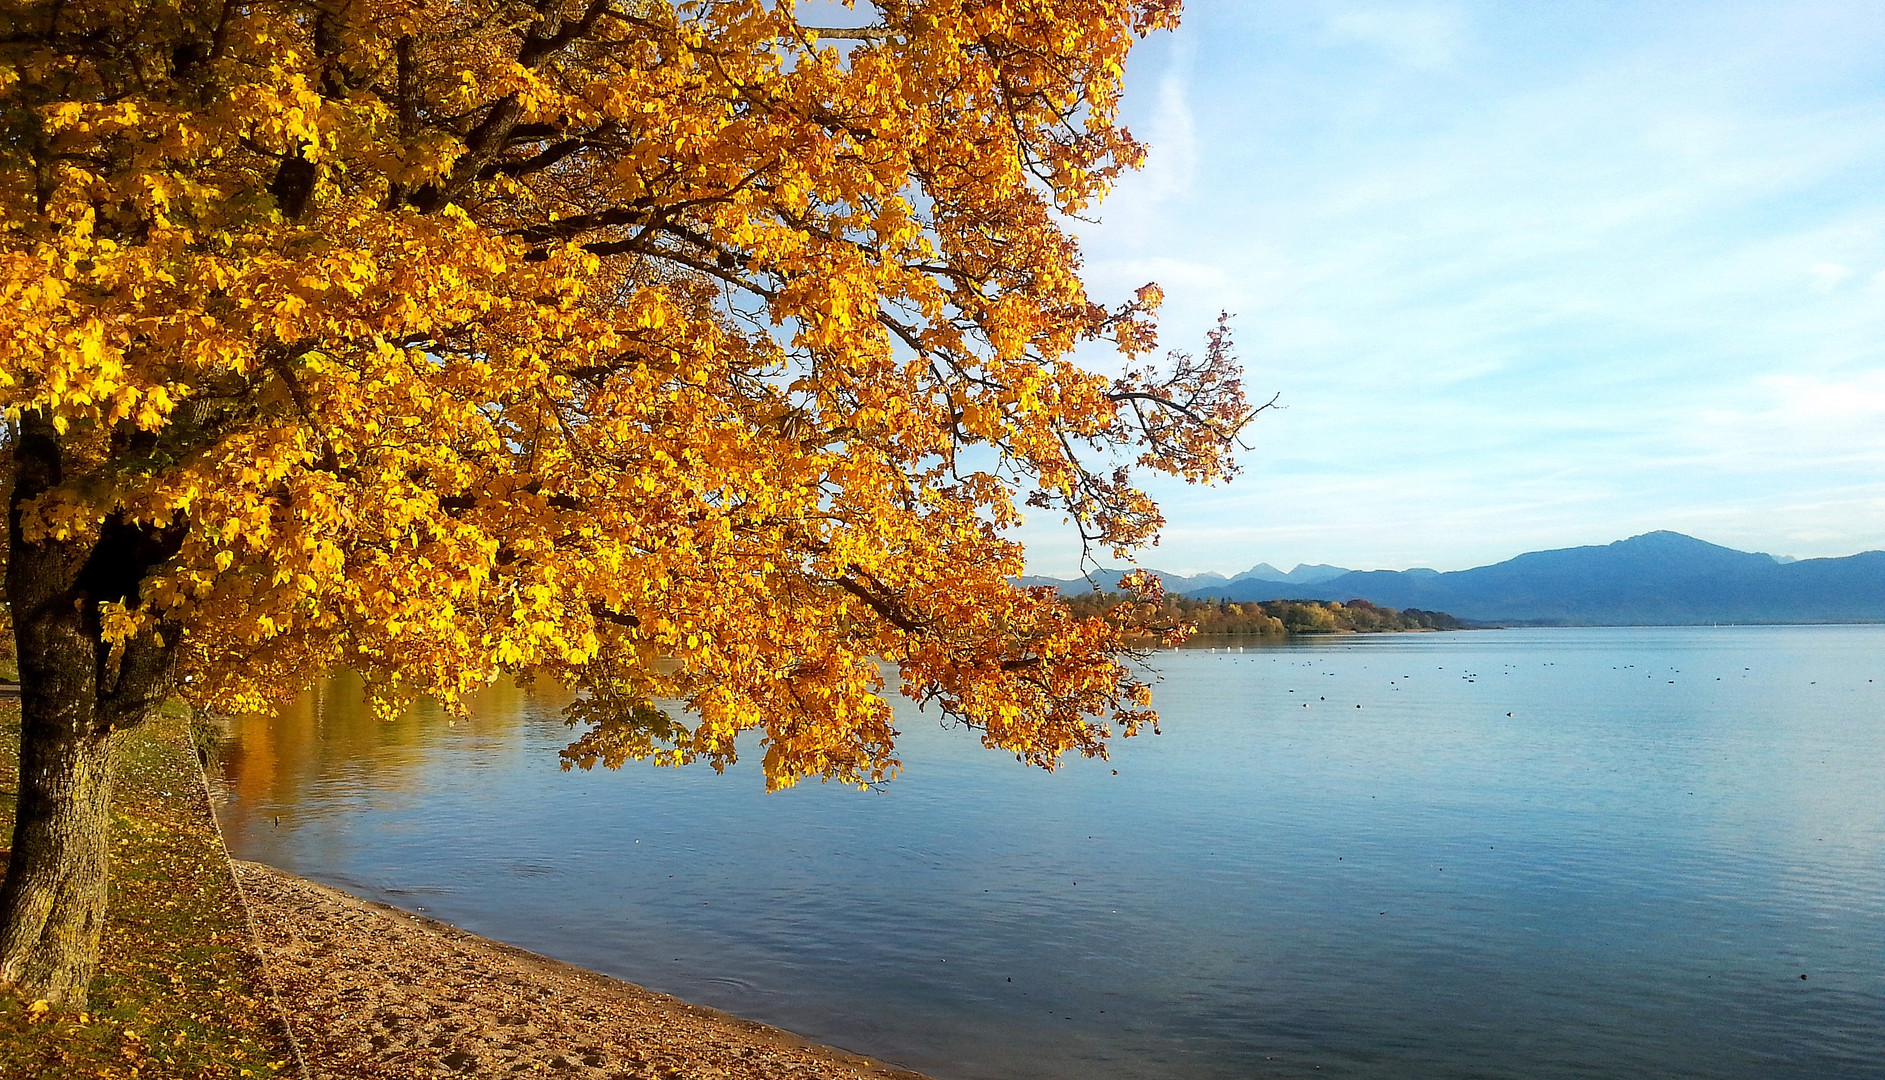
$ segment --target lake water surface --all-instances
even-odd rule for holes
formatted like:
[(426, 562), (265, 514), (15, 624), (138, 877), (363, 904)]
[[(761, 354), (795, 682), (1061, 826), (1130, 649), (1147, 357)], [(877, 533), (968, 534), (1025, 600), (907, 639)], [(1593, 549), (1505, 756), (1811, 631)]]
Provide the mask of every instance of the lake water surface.
[(811, 784), (766, 796), (757, 765), (562, 773), (555, 751), (570, 740), (554, 691), (496, 688), (455, 726), (426, 711), (387, 725), (366, 717), (354, 685), (335, 679), (277, 718), (247, 718), (224, 756), (222, 821), (234, 852), (524, 947), (953, 1080), (981, 1078), (1517, 1077), (1885, 1078), (1885, 627), (1522, 630), (1316, 639), (1277, 647), (1159, 654), (1164, 735), (1119, 742), (1113, 762), (1076, 762), (1052, 776), (1029, 770), (902, 705), (906, 775), (879, 792)]

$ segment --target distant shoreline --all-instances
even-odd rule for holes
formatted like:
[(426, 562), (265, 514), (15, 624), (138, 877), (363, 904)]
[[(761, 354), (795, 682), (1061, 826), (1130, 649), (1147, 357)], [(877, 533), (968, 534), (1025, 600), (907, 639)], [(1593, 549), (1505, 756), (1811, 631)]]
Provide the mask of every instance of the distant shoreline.
[(1449, 633), (1463, 630), (1486, 629), (1498, 629), (1504, 627), (1484, 627), (1463, 626), (1451, 628), (1419, 627), (1388, 629), (1351, 629), (1291, 631), (1281, 635), (1271, 634), (1226, 632), (1220, 633), (1196, 633), (1186, 642), (1233, 640), (1259, 640), (1279, 642), (1294, 638), (1304, 638)]
[(1290, 599), (1236, 602), (1166, 594), (1155, 602), (1143, 602), (1119, 593), (1088, 593), (1059, 599), (1072, 614), (1083, 617), (1111, 617), (1123, 611), (1129, 636), (1153, 640), (1164, 635), (1167, 627), (1190, 626), (1192, 637), (1226, 636), (1279, 639), (1297, 635), (1410, 632), (1461, 629), (1463, 622), (1444, 612), (1414, 608), (1397, 609), (1357, 599), (1345, 602), (1309, 599)]
[[(1460, 626), (1449, 628), (1443, 632), (1505, 630), (1595, 629), (1700, 629), (1885, 626), (1885, 619), (1793, 621), (1682, 622), (1542, 622), (1494, 621), (1481, 622), (1462, 619)], [(1371, 636), (1395, 634), (1442, 632), (1427, 627), (1401, 630), (1353, 630), (1292, 632), (1283, 637)], [(1191, 639), (1260, 638), (1266, 635), (1222, 633), (1211, 634), (1199, 633)]]

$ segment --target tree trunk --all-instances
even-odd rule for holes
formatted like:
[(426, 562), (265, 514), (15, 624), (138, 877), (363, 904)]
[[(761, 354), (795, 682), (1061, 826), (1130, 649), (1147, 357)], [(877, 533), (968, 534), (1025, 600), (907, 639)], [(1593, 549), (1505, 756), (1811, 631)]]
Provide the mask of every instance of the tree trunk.
[(30, 998), (81, 1005), (98, 956), (107, 902), (111, 796), (116, 758), (116, 736), (50, 731), (44, 719), (23, 723), (20, 794), (6, 881), (0, 889), (0, 984), (11, 985)]
[(146, 719), (171, 691), (177, 632), (154, 626), (113, 648), (102, 640), (99, 604), (107, 601), (135, 603), (138, 584), (154, 565), (174, 554), (183, 536), (180, 528), (159, 532), (109, 513), (94, 538), (58, 539), (35, 535), (23, 518), (34, 498), (64, 483), (64, 457), (58, 434), (43, 417), (26, 413), (14, 439), (14, 484), (9, 511), (6, 585), (19, 661), (22, 711), (19, 793), (6, 881), (0, 887), (0, 986), (9, 986), (30, 998), (81, 1005), (97, 958), (107, 902), (112, 788), (120, 733)]

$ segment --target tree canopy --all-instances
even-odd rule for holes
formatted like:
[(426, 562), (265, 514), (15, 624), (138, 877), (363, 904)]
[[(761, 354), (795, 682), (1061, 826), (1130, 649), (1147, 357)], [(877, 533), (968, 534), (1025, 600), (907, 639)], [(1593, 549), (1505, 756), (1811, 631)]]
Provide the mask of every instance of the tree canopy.
[[(1202, 354), (1151, 363), (1156, 286), (1108, 307), (1087, 295), (1071, 227), (1144, 152), (1117, 120), (1124, 62), (1134, 37), (1175, 24), (1173, 0), (891, 0), (830, 10), (850, 25), (820, 27), (785, 0), (6, 0), (0, 21), (0, 403), (10, 424), (8, 582), (24, 685), (26, 739), (109, 737), (171, 692), (225, 711), (264, 707), (333, 667), (362, 671), (387, 709), (419, 693), (449, 701), (505, 671), (536, 671), (583, 690), (570, 762), (732, 760), (737, 733), (762, 729), (767, 782), (880, 780), (898, 767), (877, 657), (896, 665), (902, 689), (980, 731), (985, 743), (1046, 767), (1146, 721), (1146, 693), (1124, 664), (1121, 628), (1009, 583), (1023, 559), (1010, 534), (1023, 502), (1070, 519), (1088, 544), (1121, 551), (1149, 540), (1162, 522), (1132, 471), (1221, 479), (1249, 410), (1222, 326)], [(1124, 354), (1123, 374), (1092, 371), (1074, 352), (1102, 341)], [(35, 863), (17, 834), (10, 891)]]

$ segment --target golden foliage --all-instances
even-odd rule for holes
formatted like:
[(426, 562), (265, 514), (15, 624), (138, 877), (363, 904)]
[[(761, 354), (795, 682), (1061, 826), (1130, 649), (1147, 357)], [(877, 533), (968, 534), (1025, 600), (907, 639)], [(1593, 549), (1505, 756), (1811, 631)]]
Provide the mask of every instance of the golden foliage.
[[(876, 657), (896, 665), (904, 693), (936, 702), (994, 746), (1046, 766), (1144, 722), (1146, 694), (1122, 665), (1120, 630), (1005, 580), (1022, 569), (1016, 494), (1073, 519), (1090, 543), (1121, 550), (1151, 538), (1161, 520), (1120, 462), (1205, 481), (1223, 476), (1247, 409), (1222, 329), (1203, 358), (1106, 378), (1074, 363), (1073, 349), (1103, 338), (1134, 358), (1152, 348), (1156, 287), (1111, 310), (1086, 297), (1065, 219), (1091, 206), (1143, 150), (1116, 121), (1123, 65), (1133, 37), (1174, 24), (1174, 0), (883, 0), (850, 29), (805, 26), (788, 0), (344, 0), (7, 0), (0, 39), (0, 403), (20, 431), (57, 443), (59, 480), (21, 505), (24, 537), (79, 545), (134, 529), (150, 565), (125, 595), (94, 597), (103, 642), (180, 641), (180, 679), (190, 700), (234, 711), (268, 704), (332, 667), (361, 670), (388, 707), (421, 692), (450, 702), (505, 670), (539, 670), (582, 690), (573, 763), (732, 758), (739, 731), (764, 729), (768, 781), (882, 779), (897, 767)], [(652, 707), (661, 698), (685, 702), (685, 724)]]

